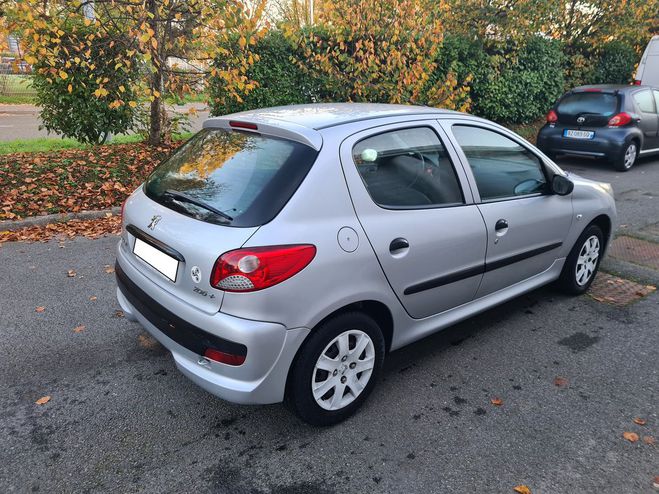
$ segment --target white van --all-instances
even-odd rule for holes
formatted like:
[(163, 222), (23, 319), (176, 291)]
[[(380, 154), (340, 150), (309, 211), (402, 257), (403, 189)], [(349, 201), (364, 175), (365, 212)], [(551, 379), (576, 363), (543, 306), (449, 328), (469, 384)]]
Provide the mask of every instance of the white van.
[(635, 78), (635, 84), (640, 85), (648, 85), (656, 87), (659, 87), (659, 35), (655, 35), (648, 44), (646, 48), (639, 64)]

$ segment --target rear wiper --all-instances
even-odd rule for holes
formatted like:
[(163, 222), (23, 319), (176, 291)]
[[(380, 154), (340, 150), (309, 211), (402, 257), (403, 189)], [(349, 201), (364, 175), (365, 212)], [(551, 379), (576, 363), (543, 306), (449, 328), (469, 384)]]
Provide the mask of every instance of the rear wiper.
[(233, 221), (233, 217), (232, 217), (220, 210), (203, 202), (203, 201), (196, 199), (176, 190), (169, 189), (164, 191), (162, 195), (168, 196), (180, 202), (186, 202), (194, 205), (220, 216), (225, 219), (229, 221)]

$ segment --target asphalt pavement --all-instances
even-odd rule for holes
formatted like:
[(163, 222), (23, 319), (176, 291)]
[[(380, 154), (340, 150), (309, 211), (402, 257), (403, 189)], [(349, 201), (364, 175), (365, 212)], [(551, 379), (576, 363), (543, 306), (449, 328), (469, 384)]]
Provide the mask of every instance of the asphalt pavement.
[[(178, 373), (169, 354), (138, 326), (117, 314), (114, 275), (105, 268), (113, 265), (116, 236), (97, 240), (77, 239), (61, 242), (3, 244), (0, 253), (0, 492), (370, 493), (375, 492), (464, 493), (513, 493), (514, 486), (527, 485), (533, 493), (656, 493), (652, 479), (659, 474), (659, 445), (644, 444), (645, 435), (659, 439), (659, 299), (657, 293), (621, 309), (585, 296), (570, 299), (548, 288), (539, 289), (388, 356), (382, 381), (358, 415), (335, 427), (320, 429), (303, 424), (281, 406), (237, 406), (212, 397)], [(623, 175), (596, 161), (562, 161), (567, 170), (614, 183), (623, 232), (633, 233), (659, 221), (659, 160), (645, 160)], [(608, 259), (603, 268), (648, 283), (659, 283), (658, 271)], [(623, 432), (636, 432), (641, 439), (633, 443), (623, 439)], [(42, 406), (34, 402), (46, 395), (51, 399)], [(493, 406), (491, 399), (501, 398), (502, 406)], [(646, 420), (645, 426), (633, 423), (636, 417)]]
[[(39, 115), (39, 107), (32, 105), (6, 105), (0, 104), (0, 141), (9, 141), (19, 139), (30, 139), (48, 137), (60, 137), (55, 133), (50, 133), (44, 129), (39, 129), (41, 122)], [(201, 103), (193, 103), (182, 105), (172, 105), (168, 106), (169, 112), (180, 113), (186, 113), (192, 106), (198, 112), (194, 115), (190, 116), (190, 131), (195, 132), (201, 129), (203, 121), (209, 117), (209, 112), (207, 106)]]

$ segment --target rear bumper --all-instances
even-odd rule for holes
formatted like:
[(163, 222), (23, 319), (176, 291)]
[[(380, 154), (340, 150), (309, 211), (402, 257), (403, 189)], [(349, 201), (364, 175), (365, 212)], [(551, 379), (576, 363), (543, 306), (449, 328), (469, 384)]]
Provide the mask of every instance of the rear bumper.
[(563, 130), (566, 128), (562, 126), (551, 127), (547, 125), (540, 130), (537, 139), (537, 147), (546, 153), (557, 154), (565, 154), (581, 156), (587, 156), (612, 159), (618, 156), (624, 150), (628, 133), (625, 129), (617, 129), (601, 128), (595, 129), (595, 137), (592, 139), (576, 139), (563, 136)]
[[(298, 349), (309, 332), (307, 328), (287, 329), (281, 324), (243, 319), (221, 313), (205, 314), (162, 289), (133, 268), (129, 262), (122, 261), (119, 253), (116, 270), (118, 283), (117, 298), (127, 317), (137, 321), (155, 338), (171, 352), (180, 371), (198, 385), (214, 395), (231, 402), (246, 404), (260, 404), (277, 403), (283, 400), (289, 368)], [(246, 355), (245, 362), (239, 366), (232, 366), (208, 360), (200, 355), (205, 345), (236, 353), (244, 351)]]

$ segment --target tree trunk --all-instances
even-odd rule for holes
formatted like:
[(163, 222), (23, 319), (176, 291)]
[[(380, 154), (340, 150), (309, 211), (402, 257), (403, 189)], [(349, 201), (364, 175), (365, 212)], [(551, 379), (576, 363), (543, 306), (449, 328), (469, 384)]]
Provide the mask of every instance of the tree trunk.
[[(164, 110), (162, 106), (162, 100), (160, 96), (153, 98), (150, 107), (150, 113), (149, 144), (154, 146), (161, 144), (163, 136), (163, 124)], [(151, 80), (151, 90), (162, 94), (163, 77), (160, 67), (156, 67), (156, 70), (153, 74)]]
[[(162, 62), (159, 51), (162, 45), (151, 50), (152, 62), (154, 67), (154, 71), (151, 77), (150, 86), (153, 99), (150, 106), (150, 120), (149, 137), (148, 141), (150, 145), (160, 145), (163, 139), (163, 126), (164, 114), (161, 97), (163, 90), (163, 79)], [(154, 38), (159, 41), (159, 21), (157, 4), (157, 0), (148, 0), (147, 5), (147, 9), (151, 15), (150, 17), (149, 24), (154, 33)], [(158, 96), (154, 98), (154, 90)]]

